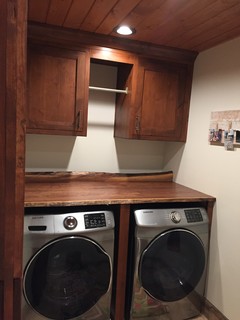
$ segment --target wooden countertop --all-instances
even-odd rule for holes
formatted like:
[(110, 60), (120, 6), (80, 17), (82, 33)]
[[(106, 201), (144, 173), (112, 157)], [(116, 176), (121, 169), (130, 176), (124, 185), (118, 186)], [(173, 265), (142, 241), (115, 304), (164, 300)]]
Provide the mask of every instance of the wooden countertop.
[(150, 174), (122, 174), (100, 173), (76, 172), (31, 173), (26, 174), (25, 193), (25, 207), (56, 206), (96, 205), (101, 204), (132, 204), (143, 203), (166, 202), (197, 202), (201, 201), (214, 202), (215, 198), (211, 196), (184, 186), (173, 182), (173, 172), (165, 172)]

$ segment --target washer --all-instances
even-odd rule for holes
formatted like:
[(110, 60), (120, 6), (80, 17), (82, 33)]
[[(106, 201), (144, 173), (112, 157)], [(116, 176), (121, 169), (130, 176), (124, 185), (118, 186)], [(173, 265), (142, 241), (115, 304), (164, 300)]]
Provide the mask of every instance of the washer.
[(114, 217), (112, 211), (93, 211), (91, 212), (74, 212), (58, 214), (45, 214), (25, 215), (24, 222), (24, 255), (23, 260), (24, 266), (22, 312), (22, 319), (27, 320), (66, 319), (83, 320), (87, 319), (102, 320), (110, 319), (110, 314), (114, 245)]
[(205, 286), (209, 236), (209, 223), (207, 214), (204, 208), (196, 208), (152, 209), (140, 209), (134, 211), (136, 225), (135, 232), (135, 264), (134, 268), (132, 297), (130, 305), (130, 319), (165, 320), (179, 320), (188, 319), (193, 317), (199, 315)]

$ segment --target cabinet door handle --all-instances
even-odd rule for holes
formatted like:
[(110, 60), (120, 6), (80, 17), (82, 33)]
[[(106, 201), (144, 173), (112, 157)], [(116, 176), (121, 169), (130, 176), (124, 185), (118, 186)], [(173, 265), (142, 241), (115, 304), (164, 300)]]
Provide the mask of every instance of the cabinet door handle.
[(77, 114), (76, 123), (77, 129), (81, 128), (80, 127), (80, 109)]
[(140, 116), (136, 116), (135, 125), (135, 131), (138, 132), (140, 131)]

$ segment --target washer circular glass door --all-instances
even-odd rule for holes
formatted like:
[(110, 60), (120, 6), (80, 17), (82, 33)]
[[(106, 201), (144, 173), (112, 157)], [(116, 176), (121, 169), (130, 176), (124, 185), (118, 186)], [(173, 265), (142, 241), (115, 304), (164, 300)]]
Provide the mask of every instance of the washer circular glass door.
[(189, 230), (181, 229), (173, 229), (165, 232), (156, 237), (145, 249), (141, 256), (139, 264), (139, 279), (142, 286), (149, 295), (158, 300), (170, 302), (180, 300), (189, 294), (197, 285), (203, 274), (205, 266), (205, 253), (203, 244), (199, 237)]
[(109, 255), (95, 242), (87, 238), (76, 236), (60, 238), (50, 242), (37, 251), (28, 263), (24, 272), (23, 287), (25, 298), (34, 310), (48, 319), (71, 319), (83, 314), (96, 304), (99, 299), (107, 292), (110, 285), (111, 277), (111, 261)]

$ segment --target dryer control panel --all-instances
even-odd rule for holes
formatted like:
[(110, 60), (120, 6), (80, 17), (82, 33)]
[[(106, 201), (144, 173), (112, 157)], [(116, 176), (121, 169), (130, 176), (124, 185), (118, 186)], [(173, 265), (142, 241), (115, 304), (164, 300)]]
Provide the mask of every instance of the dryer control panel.
[(208, 224), (208, 217), (207, 213), (205, 209), (201, 207), (187, 207), (183, 208), (173, 208), (143, 209), (139, 209), (134, 211), (135, 219), (137, 226), (152, 226), (157, 227), (162, 226), (177, 227), (175, 226), (182, 227), (191, 225), (202, 224)]
[(188, 223), (196, 222), (200, 222), (203, 221), (203, 217), (200, 209), (198, 208), (196, 209), (186, 209), (184, 210), (186, 218)]

